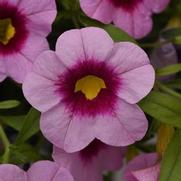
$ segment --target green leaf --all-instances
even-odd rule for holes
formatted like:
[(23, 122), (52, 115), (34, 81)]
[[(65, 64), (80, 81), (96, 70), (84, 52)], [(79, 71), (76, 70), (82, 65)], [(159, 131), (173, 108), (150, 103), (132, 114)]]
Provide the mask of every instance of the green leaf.
[(157, 120), (161, 121), (161, 122), (169, 124), (173, 126), (181, 128), (181, 103), (180, 99), (178, 99), (172, 96), (167, 94), (154, 91), (152, 91), (148, 96), (139, 103), (140, 107), (144, 110), (143, 111)]
[(24, 123), (24, 121), (25, 115), (22, 115), (18, 116), (0, 116), (0, 120), (5, 124), (8, 126), (12, 127), (13, 128), (18, 131), (20, 131)]
[(181, 79), (177, 79), (175, 80), (174, 80), (166, 84), (168, 87), (175, 89), (181, 89)]
[(166, 67), (159, 69), (156, 70), (157, 77), (158, 76), (165, 76), (177, 73), (181, 71), (181, 64), (173, 64), (175, 65), (170, 65)]
[(38, 152), (35, 148), (28, 144), (21, 144), (17, 145), (11, 145), (10, 148), (10, 162), (14, 164), (26, 164), (24, 163), (34, 162), (40, 159), (41, 159), (41, 157)]
[(20, 102), (16, 100), (8, 100), (0, 102), (0, 109), (9, 109), (14, 108), (20, 105)]
[(181, 166), (181, 130), (177, 130), (174, 135), (164, 155), (161, 166), (160, 181), (181, 181), (181, 176), (180, 172)]
[(91, 26), (98, 27), (102, 28), (107, 31), (107, 33), (111, 36), (113, 40), (117, 42), (124, 41), (129, 41), (135, 43), (137, 42), (130, 36), (125, 32), (119, 28), (118, 28), (111, 24), (107, 25), (101, 23), (97, 21), (84, 16), (80, 16), (80, 19), (79, 19), (81, 23), (85, 26)]
[(26, 116), (24, 120), (24, 123), (17, 137), (16, 142), (16, 143), (20, 143), (24, 142), (30, 138), (32, 136), (36, 134), (39, 130), (39, 123), (40, 113), (36, 110), (33, 108), (31, 108), (29, 112)]

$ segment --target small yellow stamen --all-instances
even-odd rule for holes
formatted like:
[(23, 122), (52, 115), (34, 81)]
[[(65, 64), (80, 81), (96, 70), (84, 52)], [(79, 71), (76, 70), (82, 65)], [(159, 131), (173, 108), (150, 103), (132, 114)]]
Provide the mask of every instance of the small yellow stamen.
[(75, 87), (75, 92), (81, 91), (85, 96), (88, 100), (92, 100), (97, 97), (99, 93), (102, 90), (100, 89), (105, 89), (106, 87), (104, 80), (96, 76), (92, 75), (87, 75), (89, 76), (86, 76), (77, 81)]
[(3, 45), (7, 45), (9, 42), (14, 36), (16, 32), (16, 31), (13, 25), (12, 26), (12, 22), (11, 19), (7, 18), (8, 19), (1, 19), (0, 22), (0, 43), (5, 44)]

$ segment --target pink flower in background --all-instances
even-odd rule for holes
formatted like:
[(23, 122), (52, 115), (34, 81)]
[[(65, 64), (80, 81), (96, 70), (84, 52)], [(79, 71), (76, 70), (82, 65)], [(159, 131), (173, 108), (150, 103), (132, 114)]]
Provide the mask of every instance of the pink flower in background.
[(113, 147), (104, 144), (97, 140), (96, 140), (91, 143), (84, 149), (79, 152), (71, 153), (67, 153), (61, 149), (54, 147), (53, 157), (55, 161), (56, 162), (61, 166), (62, 166), (68, 169), (73, 176), (76, 181), (100, 181), (104, 180), (102, 175), (104, 171), (112, 171), (117, 170), (121, 168), (124, 156), (126, 150), (125, 148)]
[(148, 154), (143, 154), (138, 156), (128, 163), (128, 165), (126, 169), (125, 170), (124, 177), (124, 181), (158, 181), (158, 179), (160, 172), (160, 162), (159, 157), (157, 153), (150, 153)]
[(56, 146), (70, 152), (78, 151), (84, 148), (96, 138), (109, 145), (116, 146), (126, 146), (133, 143), (138, 140), (142, 139), (147, 130), (148, 124), (146, 117), (140, 108), (135, 104), (148, 94), (152, 88), (154, 83), (155, 77), (154, 69), (150, 64), (148, 57), (144, 51), (136, 45), (128, 42), (114, 43), (110, 36), (102, 29), (90, 27), (79, 30), (71, 30), (66, 32), (59, 37), (56, 47), (56, 52), (51, 51), (47, 51), (41, 54), (37, 59), (34, 65), (33, 70), (27, 77), (23, 85), (23, 91), (26, 98), (35, 108), (42, 112), (40, 126), (44, 136)]
[(59, 167), (56, 163), (49, 161), (40, 161), (38, 162), (33, 164), (30, 169), (26, 172), (22, 170), (18, 167), (14, 165), (8, 164), (1, 164), (0, 167), (0, 181), (28, 181), (52, 181), (73, 181), (73, 177), (70, 174), (65, 168)]
[(152, 27), (152, 19), (151, 17), (153, 13), (158, 13), (164, 10), (167, 6), (170, 1), (171, 0), (80, 0), (80, 4), (82, 9), (88, 16), (92, 18), (100, 21), (107, 24), (113, 22), (114, 24), (122, 29), (130, 35), (136, 38), (141, 38), (145, 36), (151, 31)]
[(51, 30), (51, 25), (56, 15), (56, 7), (55, 0), (39, 0), (37, 3), (37, 0), (0, 0), (0, 63), (4, 68), (0, 68), (0, 82), (6, 77), (4, 76), (9, 76), (19, 83), (22, 83), (26, 75), (32, 68), (32, 64), (37, 56), (43, 51), (49, 49), (48, 44), (46, 37)]

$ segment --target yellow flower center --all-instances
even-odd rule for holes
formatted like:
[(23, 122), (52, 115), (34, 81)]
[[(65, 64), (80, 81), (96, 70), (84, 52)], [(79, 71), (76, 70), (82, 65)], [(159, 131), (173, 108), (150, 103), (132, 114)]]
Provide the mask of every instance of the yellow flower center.
[(16, 31), (13, 25), (12, 26), (12, 22), (11, 19), (7, 18), (8, 19), (0, 19), (0, 43), (3, 43), (1, 44), (7, 45), (12, 38), (13, 38), (16, 32)]
[(82, 78), (76, 82), (75, 91), (76, 92), (81, 91), (85, 96), (88, 100), (92, 100), (97, 97), (99, 93), (102, 90), (100, 89), (105, 89), (106, 87), (104, 80), (96, 76), (92, 75), (87, 75), (89, 76), (86, 76)]

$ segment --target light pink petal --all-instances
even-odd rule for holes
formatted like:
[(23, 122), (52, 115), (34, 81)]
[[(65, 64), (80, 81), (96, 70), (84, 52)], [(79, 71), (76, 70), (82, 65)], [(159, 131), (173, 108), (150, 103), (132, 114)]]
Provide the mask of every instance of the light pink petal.
[[(16, 5), (15, 6), (19, 3), (19, 0), (8, 0), (8, 3), (12, 5)], [(7, 3), (7, 0), (0, 0), (0, 3)]]
[[(149, 13), (147, 13), (141, 11), (145, 9), (143, 7), (139, 7), (139, 9), (135, 10), (132, 16), (133, 18), (133, 37), (137, 39), (143, 38), (144, 37), (150, 33), (152, 29), (153, 24), (151, 16)], [(149, 12), (148, 10), (147, 12)]]
[(30, 181), (37, 181), (42, 180), (51, 181), (53, 176), (55, 175), (58, 169), (57, 163), (56, 165), (54, 162), (48, 161), (40, 161), (35, 163), (30, 167), (30, 168), (27, 173), (28, 179)]
[(4, 59), (3, 57), (0, 57), (0, 82), (1, 82), (6, 78), (6, 74), (5, 71), (6, 73), (4, 62), (3, 63)]
[(26, 174), (25, 172), (18, 167), (14, 165), (8, 164), (1, 164), (0, 167), (0, 181), (2, 178), (2, 181), (12, 181), (16, 179), (16, 181), (27, 181)]
[(156, 13), (158, 13), (162, 11), (167, 7), (170, 2), (170, 0), (153, 0), (155, 1), (151, 0), (144, 0), (144, 3), (146, 7)]
[(19, 53), (15, 54), (9, 56), (6, 56), (5, 61), (6, 68), (7, 74), (10, 77), (16, 81), (20, 83), (24, 83), (23, 82), (26, 76), (32, 69), (32, 62), (27, 58), (23, 55)]
[(138, 179), (140, 181), (146, 181), (144, 180), (149, 181), (157, 181), (160, 173), (160, 164), (158, 164), (154, 166), (146, 169), (135, 171), (132, 172), (132, 173), (136, 179)]
[(103, 149), (101, 150), (99, 155), (98, 158), (97, 163), (99, 163), (100, 164), (103, 171), (107, 170), (108, 171), (112, 171), (110, 170), (114, 171), (117, 170), (121, 168), (123, 164), (123, 160), (126, 152), (126, 148), (124, 147), (120, 147), (106, 146), (105, 149)]
[(53, 179), (49, 181), (74, 181), (73, 177), (71, 177), (73, 176), (69, 174), (71, 173), (67, 172), (69, 171), (64, 168), (59, 168), (58, 172), (56, 174), (53, 178)]
[(45, 137), (47, 137), (49, 141), (51, 141), (54, 145), (67, 151), (68, 152), (73, 152), (78, 151), (82, 149), (88, 145), (94, 138), (93, 127), (95, 123), (95, 121), (94, 121), (90, 118), (75, 116), (67, 110), (63, 104), (60, 104), (55, 107), (47, 112), (43, 113), (41, 117), (40, 126), (41, 124), (41, 129)]
[(132, 144), (136, 141), (138, 141), (142, 139), (146, 133), (148, 126), (148, 122), (145, 115), (144, 114), (140, 108), (136, 105), (132, 105), (127, 103), (120, 99), (119, 98), (116, 106), (117, 110), (110, 115), (104, 115), (100, 116), (98, 120), (95, 129), (96, 127), (96, 137), (105, 143), (109, 145), (116, 146), (126, 146)]
[(136, 9), (132, 12), (131, 13), (121, 8), (118, 8), (115, 12), (113, 19), (114, 24), (122, 29), (130, 35), (137, 39), (142, 38), (148, 34), (151, 30), (152, 29), (152, 25), (151, 12), (143, 6), (142, 2)]
[(69, 172), (65, 169), (64, 168), (60, 168), (56, 163), (49, 161), (39, 161), (32, 165), (30, 169), (29, 169), (27, 173), (28, 177), (28, 181), (41, 181), (39, 180), (46, 181), (73, 181), (73, 179)]
[(60, 58), (67, 66), (71, 66), (76, 64), (77, 62), (81, 61), (90, 60), (101, 61), (105, 61), (109, 52), (112, 48), (113, 46), (113, 42), (110, 36), (103, 30), (99, 28), (90, 27), (88, 28), (84, 28), (80, 30), (71, 30), (64, 33), (59, 37), (56, 47), (56, 52), (57, 54)]
[(24, 95), (31, 105), (37, 109), (42, 112), (44, 112), (50, 109), (59, 103), (61, 98), (58, 93), (57, 91), (58, 87), (54, 85), (54, 81), (51, 80), (41, 76), (33, 72), (32, 72), (30, 73), (29, 73), (25, 80), (23, 84), (23, 91)]
[(108, 61), (106, 62), (110, 63), (110, 65), (114, 66), (116, 71), (120, 74), (126, 72), (140, 67), (145, 65), (150, 64), (149, 58), (148, 57), (144, 50), (135, 44), (130, 42), (120, 42), (122, 43), (117, 43), (115, 44), (111, 54)]
[(107, 0), (93, 0), (95, 1), (89, 0), (80, 0), (80, 4), (83, 11), (90, 17), (98, 20), (104, 23), (111, 23), (112, 19), (112, 14), (113, 14), (115, 9), (111, 2)]
[(64, 146), (65, 151), (70, 152), (72, 152), (79, 151), (87, 146), (90, 142), (94, 140), (95, 137), (94, 132), (94, 128), (96, 120), (95, 118), (95, 120), (91, 117), (73, 115), (72, 119), (69, 125), (65, 139)]
[(57, 56), (54, 51), (49, 50), (45, 51), (38, 56), (35, 63), (34, 62), (33, 71), (34, 72), (39, 75), (45, 78), (57, 82), (55, 81), (60, 81), (60, 78), (61, 76), (67, 69), (63, 63), (62, 65), (62, 63)]
[(35, 33), (30, 33), (28, 36), (28, 37), (22, 49), (21, 50), (21, 54), (23, 55), (29, 60), (33, 62), (35, 61), (38, 55), (44, 51), (49, 49), (49, 46), (47, 41), (46, 38), (39, 35), (33, 34)]
[(80, 156), (80, 152), (68, 153), (56, 147), (54, 147), (53, 154), (53, 158), (59, 165), (64, 167), (68, 169), (71, 173), (76, 181), (103, 181), (103, 180), (100, 168), (100, 163), (98, 159), (97, 161), (97, 157), (94, 157), (92, 161), (86, 164), (85, 161), (84, 163)]
[(154, 84), (155, 77), (155, 73), (153, 68), (150, 64), (149, 59), (145, 52), (140, 48), (136, 45), (132, 43), (122, 42), (124, 43), (117, 43), (114, 47), (112, 54), (109, 59), (108, 63), (113, 66), (115, 71), (118, 75), (120, 79), (121, 85), (117, 95), (129, 103), (134, 104), (141, 100), (144, 97), (150, 92)]
[(147, 65), (140, 67), (124, 73), (120, 75), (121, 82), (121, 86), (118, 95), (119, 97), (132, 104), (134, 104), (138, 102), (143, 98), (150, 92), (154, 85), (155, 79), (155, 72), (152, 66), (150, 65)]
[(29, 0), (27, 1), (23, 0), (19, 0), (19, 2), (18, 6), (21, 10), (21, 12), (27, 15), (32, 15), (37, 14), (43, 12), (49, 11), (56, 10), (56, 7), (55, 0)]
[(156, 166), (157, 167), (156, 165), (158, 165), (159, 158), (157, 153), (151, 153), (147, 154), (142, 154), (136, 157), (131, 161), (128, 164), (124, 172), (124, 180), (127, 181), (135, 181), (135, 177), (133, 176), (133, 172), (137, 171), (141, 171), (141, 172), (145, 170)]
[(42, 112), (44, 112), (50, 109), (56, 105), (61, 101), (61, 97), (59, 93), (58, 92), (59, 87), (55, 83), (60, 80), (60, 75), (64, 72), (65, 68), (64, 66), (53, 51), (46, 51), (41, 54), (38, 57), (33, 67), (33, 72), (29, 74), (24, 82), (23, 87), (23, 91), (25, 96), (30, 103), (36, 108)]
[[(34, 14), (30, 15), (27, 17), (29, 21), (27, 21), (27, 27), (29, 31), (34, 32), (42, 36), (47, 36), (51, 31), (52, 26), (54, 19), (55, 21), (56, 13), (57, 13), (55, 9), (54, 10), (50, 10)], [(55, 0), (51, 1), (53, 2)]]
[(21, 12), (26, 15), (28, 20), (27, 22), (27, 26), (30, 31), (38, 33), (40, 35), (47, 36), (51, 31), (51, 25), (52, 25), (57, 13), (56, 8), (55, 0), (27, 0), (29, 1), (20, 0), (19, 4), (18, 5)]
[(129, 34), (130, 36), (134, 36), (134, 29), (133, 18), (131, 14), (131, 13), (128, 12), (121, 8), (117, 9), (116, 9), (114, 14), (113, 15), (113, 23), (118, 27)]

